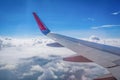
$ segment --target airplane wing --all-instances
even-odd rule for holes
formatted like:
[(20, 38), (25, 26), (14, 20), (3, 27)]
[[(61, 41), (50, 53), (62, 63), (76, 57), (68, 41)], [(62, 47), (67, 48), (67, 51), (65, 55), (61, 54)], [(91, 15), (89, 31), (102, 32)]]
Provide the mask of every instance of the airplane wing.
[(79, 39), (77, 39), (70, 37), (54, 33), (50, 32), (50, 30), (44, 25), (35, 12), (33, 12), (34, 17), (42, 33), (48, 37), (54, 40), (63, 46), (77, 53), (78, 54), (77, 56), (73, 56), (62, 59), (66, 61), (79, 62), (94, 62), (106, 68), (110, 71), (110, 74), (107, 74), (93, 80), (120, 80), (120, 48), (118, 47), (111, 46), (97, 43), (87, 41)]

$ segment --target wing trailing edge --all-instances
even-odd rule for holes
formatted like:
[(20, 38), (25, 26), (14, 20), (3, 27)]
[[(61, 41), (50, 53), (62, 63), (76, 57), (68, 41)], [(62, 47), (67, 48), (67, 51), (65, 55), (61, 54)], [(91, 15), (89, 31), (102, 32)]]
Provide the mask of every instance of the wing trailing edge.
[(110, 74), (106, 74), (95, 79), (93, 80), (117, 80), (111, 73)]

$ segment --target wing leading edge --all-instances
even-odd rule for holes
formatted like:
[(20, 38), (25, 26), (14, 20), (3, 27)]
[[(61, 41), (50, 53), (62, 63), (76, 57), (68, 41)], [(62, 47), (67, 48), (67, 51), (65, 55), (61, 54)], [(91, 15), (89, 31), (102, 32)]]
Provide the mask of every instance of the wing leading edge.
[(65, 58), (63, 59), (67, 61), (80, 62), (92, 62), (92, 61), (100, 65), (101, 65), (109, 70), (109, 71), (113, 74), (108, 76), (108, 75), (103, 77), (103, 76), (97, 79), (94, 80), (117, 80), (112, 76), (114, 76), (119, 80), (120, 80), (120, 74), (116, 74), (115, 70), (118, 72), (116, 73), (120, 73), (120, 69), (118, 70), (119, 69), (115, 67), (120, 67), (120, 48), (118, 47), (117, 47), (106, 45), (96, 43), (83, 40), (77, 39), (62, 35), (58, 34), (52, 33), (50, 31), (42, 22), (36, 14), (35, 11), (33, 14), (36, 21), (39, 27), (43, 34), (54, 40), (60, 44), (77, 53), (81, 55), (80, 56), (72, 57)]

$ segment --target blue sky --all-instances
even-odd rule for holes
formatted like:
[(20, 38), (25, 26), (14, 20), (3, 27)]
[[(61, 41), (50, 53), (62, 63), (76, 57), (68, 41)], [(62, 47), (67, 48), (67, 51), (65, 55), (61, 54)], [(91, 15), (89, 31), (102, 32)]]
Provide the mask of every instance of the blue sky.
[(42, 36), (42, 35), (39, 30), (32, 14), (33, 11), (35, 11), (46, 25), (48, 27), (54, 32), (64, 34), (75, 37), (88, 37), (92, 35), (101, 36), (99, 37), (108, 38), (120, 38), (120, 9), (119, 4), (120, 6), (120, 0), (0, 0), (0, 36), (20, 37), (29, 37)]

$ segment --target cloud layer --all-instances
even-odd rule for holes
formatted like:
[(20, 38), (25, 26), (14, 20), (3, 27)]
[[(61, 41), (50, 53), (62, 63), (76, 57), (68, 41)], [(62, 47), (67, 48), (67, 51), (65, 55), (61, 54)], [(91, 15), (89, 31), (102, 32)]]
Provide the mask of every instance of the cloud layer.
[[(105, 69), (93, 63), (87, 63), (89, 64), (84, 63), (80, 63), (68, 62), (62, 60), (63, 57), (69, 56), (75, 54), (75, 53), (63, 47), (53, 47), (47, 46), (47, 44), (54, 43), (54, 41), (47, 39), (42, 39), (38, 38), (32, 39), (18, 39), (1, 37), (0, 40), (0, 80), (90, 80), (98, 76), (100, 76), (103, 74), (107, 73), (109, 72)], [(99, 38), (98, 42), (103, 43), (114, 45), (119, 46), (115, 44), (120, 44), (120, 40), (118, 39), (101, 40), (99, 37), (94, 36), (93, 38), (93, 35), (91, 39), (90, 37), (90, 41), (93, 41)], [(13, 77), (10, 77), (11, 76)]]

